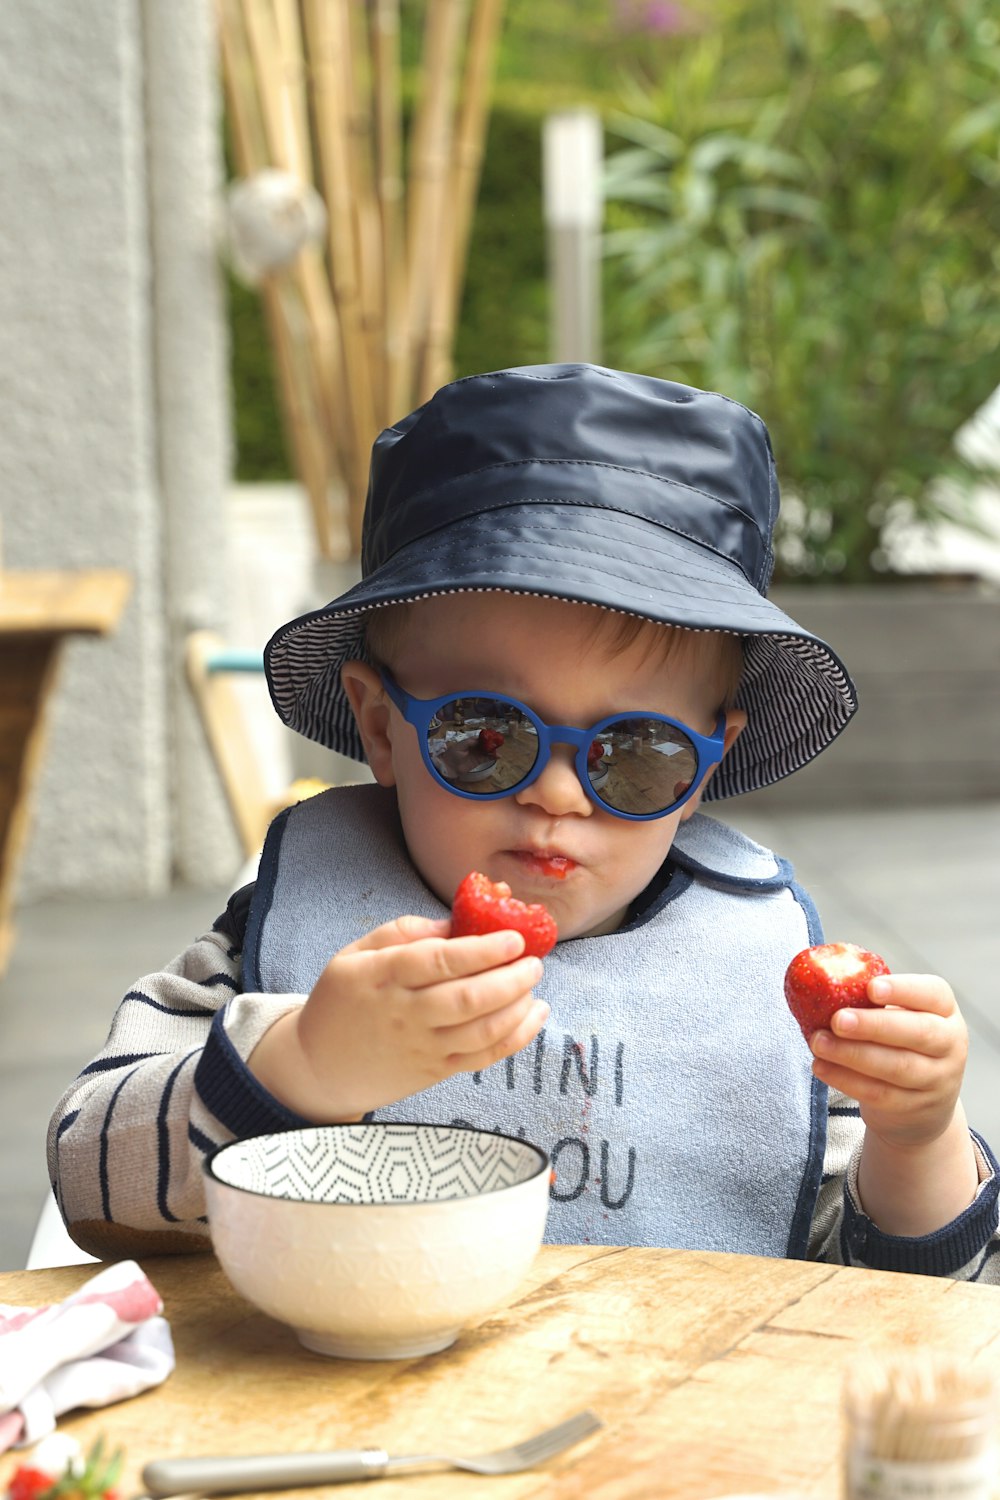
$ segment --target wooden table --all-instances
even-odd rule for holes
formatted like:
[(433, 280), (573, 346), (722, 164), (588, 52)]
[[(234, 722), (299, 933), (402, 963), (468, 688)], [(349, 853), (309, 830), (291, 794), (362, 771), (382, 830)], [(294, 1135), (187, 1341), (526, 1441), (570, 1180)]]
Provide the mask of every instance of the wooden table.
[[(397, 1452), (422, 1452), (445, 1446), (468, 1454), (506, 1444), (589, 1405), (606, 1424), (604, 1430), (537, 1471), (501, 1478), (439, 1473), (330, 1487), (330, 1496), (366, 1493), (370, 1500), (440, 1500), (440, 1496), (567, 1500), (700, 1500), (736, 1493), (786, 1492), (837, 1500), (841, 1491), (839, 1401), (843, 1372), (861, 1341), (935, 1345), (1000, 1372), (1000, 1289), (938, 1279), (712, 1253), (574, 1246), (543, 1248), (519, 1294), (508, 1306), (467, 1329), (452, 1349), (421, 1359), (376, 1363), (328, 1360), (304, 1351), (289, 1330), (256, 1312), (232, 1292), (210, 1255), (142, 1262), (165, 1302), (177, 1349), (177, 1369), (160, 1388), (117, 1406), (63, 1420), (62, 1427), (88, 1444), (100, 1431), (128, 1452), (123, 1495), (136, 1494), (143, 1462), (168, 1455), (378, 1446)], [(35, 1305), (62, 1297), (93, 1273), (93, 1266), (0, 1275), (0, 1301)], [(9, 1453), (0, 1459), (0, 1491), (17, 1459)]]
[(17, 866), (27, 838), (31, 795), (41, 761), (47, 707), (55, 682), (61, 646), (69, 634), (105, 635), (115, 629), (132, 585), (127, 574), (112, 569), (71, 572), (28, 572), (0, 570), (0, 976), (4, 972), (13, 940), (12, 911)]

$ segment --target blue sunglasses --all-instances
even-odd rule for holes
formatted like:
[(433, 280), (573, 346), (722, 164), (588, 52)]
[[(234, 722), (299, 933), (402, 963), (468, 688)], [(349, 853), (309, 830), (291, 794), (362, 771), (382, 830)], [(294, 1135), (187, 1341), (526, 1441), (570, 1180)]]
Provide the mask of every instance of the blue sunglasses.
[(474, 800), (494, 800), (514, 794), (538, 779), (549, 760), (554, 743), (576, 746), (575, 769), (587, 796), (600, 808), (624, 819), (646, 822), (676, 811), (694, 794), (709, 769), (722, 760), (726, 719), (721, 712), (711, 738), (702, 736), (679, 721), (652, 712), (610, 716), (587, 728), (547, 724), (519, 700), (493, 693), (470, 691), (423, 700), (405, 693), (387, 671), (381, 671), (381, 681), (390, 699), (416, 731), (423, 760), (433, 779), (454, 794)]

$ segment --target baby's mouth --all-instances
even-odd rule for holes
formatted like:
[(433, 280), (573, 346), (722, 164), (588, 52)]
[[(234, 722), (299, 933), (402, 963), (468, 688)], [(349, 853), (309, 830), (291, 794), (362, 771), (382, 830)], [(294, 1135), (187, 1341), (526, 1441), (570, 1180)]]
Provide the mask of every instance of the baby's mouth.
[(511, 851), (512, 856), (530, 873), (553, 879), (564, 879), (576, 868), (577, 862), (565, 855), (559, 853), (532, 849), (516, 849)]

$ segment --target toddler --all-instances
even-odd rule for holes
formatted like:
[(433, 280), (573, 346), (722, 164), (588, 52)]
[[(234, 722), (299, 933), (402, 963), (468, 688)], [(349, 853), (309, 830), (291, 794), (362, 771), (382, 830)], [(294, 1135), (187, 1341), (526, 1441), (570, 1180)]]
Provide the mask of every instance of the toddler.
[[(458, 1123), (525, 1136), (550, 1153), (555, 1169), (547, 1234), (554, 1241), (680, 1246), (825, 1260), (969, 1278), (997, 1279), (997, 1167), (988, 1147), (968, 1129), (958, 1097), (968, 1040), (951, 989), (936, 976), (894, 975), (872, 982), (873, 1010), (843, 1010), (806, 1047), (782, 997), (783, 972), (795, 952), (822, 939), (817, 915), (786, 862), (701, 811), (702, 803), (765, 786), (805, 765), (842, 731), (856, 708), (852, 682), (834, 652), (766, 599), (779, 494), (767, 430), (751, 411), (717, 394), (585, 364), (513, 369), (456, 381), (377, 440), (373, 452), (360, 583), (324, 608), (282, 626), (265, 652), (273, 704), (287, 725), (370, 766), (375, 784), (333, 789), (282, 813), (269, 831), (255, 884), (237, 893), (211, 931), (163, 971), (139, 981), (120, 1004), (106, 1047), (61, 1100), (49, 1132), (50, 1173), (71, 1234), (100, 1256), (205, 1248), (202, 1159), (220, 1141), (309, 1123), (372, 1119)], [(470, 869), (509, 883), (516, 897), (548, 906), (560, 940), (543, 965), (513, 932), (449, 939), (448, 905)]]

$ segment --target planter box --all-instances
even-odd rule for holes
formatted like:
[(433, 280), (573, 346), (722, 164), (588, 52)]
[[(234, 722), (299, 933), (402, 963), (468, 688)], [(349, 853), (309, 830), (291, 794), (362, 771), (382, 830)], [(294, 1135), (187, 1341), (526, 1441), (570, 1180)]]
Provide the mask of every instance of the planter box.
[(762, 810), (793, 806), (833, 807), (846, 804), (921, 804), (932, 801), (1000, 798), (1000, 589), (981, 582), (927, 582), (864, 586), (778, 587), (770, 596), (790, 616), (825, 640), (841, 657), (858, 686), (859, 710), (838, 740), (807, 767), (770, 788), (739, 798), (739, 806)]

